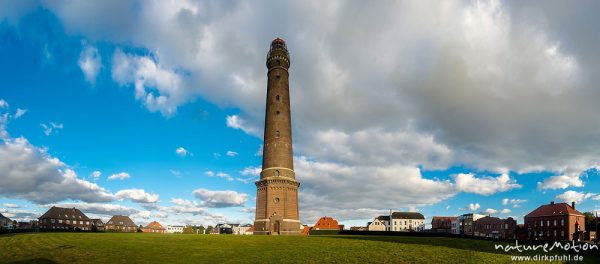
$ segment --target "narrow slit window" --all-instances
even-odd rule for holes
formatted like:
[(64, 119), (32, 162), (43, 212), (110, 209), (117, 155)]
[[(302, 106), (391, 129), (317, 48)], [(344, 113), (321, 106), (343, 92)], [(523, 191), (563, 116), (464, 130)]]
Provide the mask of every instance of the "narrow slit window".
[(278, 129), (276, 132), (276, 137), (279, 138), (280, 136), (280, 132)]
[(278, 95), (276, 95), (276, 101), (280, 101), (280, 96)]
[(279, 115), (280, 113), (280, 111), (276, 111), (276, 114)]

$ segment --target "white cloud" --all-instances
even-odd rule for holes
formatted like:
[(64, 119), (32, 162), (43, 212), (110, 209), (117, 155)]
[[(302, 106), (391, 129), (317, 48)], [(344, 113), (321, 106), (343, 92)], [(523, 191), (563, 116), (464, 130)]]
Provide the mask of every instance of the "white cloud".
[(169, 170), (172, 175), (177, 177), (181, 176), (181, 172), (176, 170), (171, 169)]
[(197, 198), (201, 200), (203, 205), (209, 207), (218, 207), (216, 208), (225, 207), (230, 207), (243, 206), (248, 199), (248, 195), (243, 193), (239, 193), (235, 191), (230, 190), (222, 191), (213, 191), (205, 189), (197, 189), (192, 192)]
[(194, 155), (191, 153), (186, 149), (182, 147), (178, 147), (175, 151), (176, 154), (181, 157), (192, 156)]
[(79, 57), (78, 64), (83, 73), (86, 80), (93, 85), (95, 85), (97, 76), (102, 64), (101, 57), (98, 51), (95, 47), (87, 45), (81, 52)]
[(479, 203), (470, 203), (468, 207), (468, 210), (473, 211), (479, 210), (481, 207)]
[(186, 200), (178, 198), (175, 198), (171, 199), (172, 206), (168, 207), (163, 207), (162, 210), (169, 213), (181, 214), (184, 213), (195, 215), (205, 214), (207, 213), (206, 209), (202, 208), (197, 202), (193, 201)]
[(215, 173), (212, 171), (206, 171), (204, 174), (207, 176), (212, 177), (216, 176), (217, 177), (226, 179), (228, 181), (232, 181), (235, 179), (230, 175), (228, 174), (223, 172), (219, 172)]
[(579, 178), (579, 174), (574, 175), (558, 175), (550, 177), (546, 179), (542, 182), (537, 183), (539, 189), (565, 189), (569, 187), (583, 187), (584, 185), (583, 181)]
[(514, 209), (515, 208), (520, 208), (522, 204), (527, 202), (527, 200), (519, 199), (510, 199), (506, 198), (502, 200), (502, 205), (512, 205)]
[(243, 169), (240, 173), (245, 176), (259, 176), (262, 170), (262, 167), (258, 166), (253, 167), (251, 166)]
[(8, 102), (3, 99), (0, 99), (0, 108), (8, 108), (9, 106)]
[(141, 189), (126, 189), (118, 191), (114, 196), (120, 199), (129, 199), (135, 202), (140, 203), (155, 203), (159, 201), (159, 196), (158, 194), (154, 194), (146, 193), (145, 190)]
[(87, 202), (99, 202), (110, 201), (114, 199), (113, 195), (105, 189), (93, 183), (78, 178), (74, 171), (70, 169), (62, 162), (46, 153), (46, 151), (32, 145), (23, 137), (14, 139), (8, 139), (0, 143), (0, 195), (5, 197), (25, 199), (40, 204), (60, 201), (66, 199), (80, 200)]
[(130, 176), (128, 173), (124, 172), (120, 172), (120, 173), (113, 174), (108, 177), (107, 180), (116, 180), (116, 179), (120, 180), (124, 180), (131, 177)]
[(461, 173), (454, 176), (456, 188), (461, 191), (483, 195), (489, 195), (494, 194), (498, 192), (503, 192), (522, 187), (522, 185), (518, 184), (515, 179), (511, 179), (509, 175), (503, 174), (497, 177), (488, 177), (476, 178), (474, 174), (470, 173), (466, 174), (465, 173)]
[[(380, 210), (386, 208), (396, 208), (400, 205), (406, 207), (428, 205), (433, 204), (450, 197), (454, 196), (456, 192), (451, 182), (447, 181), (427, 179), (422, 176), (419, 168), (401, 166), (395, 165), (382, 167), (348, 166), (341, 164), (312, 161), (304, 157), (295, 157), (295, 173), (301, 177), (302, 187), (299, 194), (300, 208), (311, 208), (322, 215), (330, 215), (333, 211), (338, 212), (345, 209), (360, 208)], [(380, 198), (382, 193), (392, 194), (384, 199)]]
[(58, 204), (53, 204), (43, 205), (43, 207), (49, 208), (52, 206), (71, 208), (73, 207), (79, 209), (86, 214), (90, 213), (92, 214), (96, 214), (108, 216), (117, 215), (130, 215), (138, 213), (140, 211), (137, 209), (116, 204), (98, 203), (60, 203)]
[(487, 215), (494, 215), (498, 213), (498, 211), (494, 209), (489, 208), (487, 209), (486, 210), (481, 213), (483, 213)]
[(238, 129), (239, 129), (245, 132), (245, 133), (257, 136), (261, 136), (261, 130), (254, 126), (248, 124), (248, 122), (238, 115), (228, 115), (226, 118), (226, 125), (231, 128)]
[(19, 209), (12, 208), (7, 210), (7, 209), (0, 208), (0, 213), (1, 213), (6, 217), (11, 218), (11, 220), (25, 221), (34, 220), (41, 216), (40, 212), (36, 210), (34, 211)]
[(20, 208), (20, 206), (16, 204), (12, 203), (4, 203), (3, 206), (9, 208)]
[(140, 56), (127, 54), (118, 48), (112, 59), (112, 77), (119, 85), (124, 86), (134, 85), (135, 98), (143, 103), (147, 109), (153, 112), (159, 111), (165, 116), (171, 116), (175, 113), (178, 106), (188, 101), (190, 97), (189, 90), (184, 89), (182, 77), (176, 72), (162, 66), (157, 60), (158, 56)]
[(592, 193), (583, 193), (575, 191), (569, 190), (562, 194), (556, 196), (556, 198), (564, 202), (569, 203), (574, 202), (579, 203), (590, 198), (594, 199), (595, 200), (600, 200), (600, 196), (596, 197), (595, 198), (596, 194)]
[(512, 211), (510, 209), (506, 209), (506, 208), (499, 211), (495, 209), (489, 208), (486, 209), (486, 210), (481, 213), (488, 215), (504, 214), (508, 214)]
[(259, 147), (255, 153), (254, 156), (262, 156), (263, 154), (263, 144), (260, 144)]
[(17, 109), (13, 117), (15, 119), (17, 119), (23, 116), (28, 110), (26, 109), (17, 108)]
[(54, 133), (55, 134), (59, 132), (57, 131), (64, 128), (63, 124), (53, 123), (55, 122), (51, 122), (48, 124), (39, 124), (43, 127), (43, 131), (46, 136), (48, 136)]
[(90, 176), (93, 176), (91, 177), (95, 180), (97, 180), (101, 177), (102, 173), (99, 171), (93, 171)]
[(238, 155), (238, 153), (234, 151), (228, 151), (227, 150), (226, 155), (230, 157), (234, 157)]

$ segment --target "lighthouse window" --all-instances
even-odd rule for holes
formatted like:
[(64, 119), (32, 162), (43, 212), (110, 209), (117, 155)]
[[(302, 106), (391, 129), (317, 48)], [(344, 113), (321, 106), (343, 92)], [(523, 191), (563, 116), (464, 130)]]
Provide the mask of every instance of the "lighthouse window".
[(280, 79), (280, 75), (276, 75), (276, 78), (279, 79)]
[(280, 174), (279, 170), (276, 170), (275, 172), (275, 176), (280, 176)]
[(278, 129), (276, 132), (276, 136), (277, 138), (280, 137), (280, 132)]
[(280, 96), (278, 95), (276, 95), (276, 101), (279, 101), (280, 100)]

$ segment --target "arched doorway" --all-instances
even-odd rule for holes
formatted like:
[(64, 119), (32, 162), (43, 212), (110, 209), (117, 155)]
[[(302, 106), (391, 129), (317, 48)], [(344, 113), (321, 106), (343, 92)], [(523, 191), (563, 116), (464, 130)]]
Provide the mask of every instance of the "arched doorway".
[(274, 227), (273, 234), (275, 235), (279, 235), (280, 233), (280, 220), (279, 222), (278, 220), (274, 222)]

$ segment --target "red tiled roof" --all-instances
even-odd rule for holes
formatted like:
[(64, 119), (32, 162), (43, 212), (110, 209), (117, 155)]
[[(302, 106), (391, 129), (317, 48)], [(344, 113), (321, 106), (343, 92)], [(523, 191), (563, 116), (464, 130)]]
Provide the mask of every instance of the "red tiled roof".
[(335, 229), (333, 230), (339, 229), (339, 225), (337, 221), (331, 217), (324, 216), (326, 217), (321, 217), (314, 226), (315, 229)]
[(583, 215), (583, 214), (566, 203), (550, 203), (552, 204), (543, 205), (534, 210), (524, 217), (533, 217), (550, 216), (573, 215)]
[(161, 230), (165, 230), (165, 229), (159, 222), (155, 221), (154, 221), (150, 223), (144, 228), (148, 229)]

